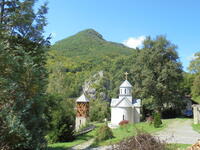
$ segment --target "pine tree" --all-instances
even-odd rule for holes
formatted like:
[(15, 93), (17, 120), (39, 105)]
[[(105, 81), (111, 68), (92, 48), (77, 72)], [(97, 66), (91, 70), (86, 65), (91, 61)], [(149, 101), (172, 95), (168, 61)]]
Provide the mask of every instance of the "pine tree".
[(48, 39), (44, 39), (43, 34), (46, 23), (45, 15), (47, 12), (46, 4), (40, 7), (36, 13), (35, 13), (33, 8), (36, 0), (1, 0), (0, 3), (0, 65), (0, 136), (0, 145), (1, 149), (21, 150), (25, 149), (34, 150), (46, 148), (46, 143), (44, 139), (44, 135), (46, 126), (46, 120), (44, 116), (45, 104), (45, 95), (47, 80), (46, 82), (47, 74), (45, 67), (46, 57), (45, 53), (49, 44)]

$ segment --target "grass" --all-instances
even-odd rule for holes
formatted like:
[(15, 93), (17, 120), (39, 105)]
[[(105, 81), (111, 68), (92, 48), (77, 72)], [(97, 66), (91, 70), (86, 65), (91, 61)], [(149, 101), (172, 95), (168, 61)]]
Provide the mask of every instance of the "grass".
[(184, 150), (190, 146), (192, 145), (190, 144), (167, 144), (167, 146), (168, 150)]
[(192, 124), (193, 130), (194, 130), (200, 133), (200, 124)]
[(48, 145), (48, 150), (65, 150), (76, 145), (80, 144), (89, 140), (90, 139), (94, 138), (96, 135), (96, 131), (98, 127), (102, 125), (102, 123), (95, 123), (93, 124), (97, 126), (97, 128), (92, 131), (85, 134), (77, 137), (74, 141), (70, 142), (57, 143), (51, 144)]
[[(136, 135), (138, 129), (149, 133), (152, 133), (163, 130), (168, 124), (173, 122), (175, 120), (183, 121), (186, 119), (182, 118), (177, 118), (175, 119), (166, 119), (162, 120), (163, 123), (161, 127), (159, 128), (154, 128), (153, 123), (152, 125), (148, 125), (150, 124), (146, 122), (143, 122), (135, 124), (129, 124), (122, 127), (117, 128), (112, 130), (113, 132), (114, 138), (98, 143), (98, 145), (93, 145), (94, 147), (99, 146), (109, 145), (117, 143), (126, 138)], [(78, 136), (75, 141), (69, 142), (60, 143), (50, 144), (48, 146), (48, 150), (65, 150), (76, 145), (83, 143), (93, 138), (95, 138), (96, 134), (97, 128), (101, 126), (104, 123), (94, 123), (97, 127), (96, 129), (88, 133), (81, 136)], [(191, 145), (185, 144), (169, 144), (170, 147), (174, 147), (182, 149), (187, 147)], [(198, 130), (200, 131), (200, 126), (198, 126)], [(170, 150), (172, 150), (171, 148)]]
[(135, 124), (128, 124), (112, 130), (113, 132), (114, 138), (98, 143), (98, 145), (92, 145), (96, 147), (97, 146), (109, 145), (114, 144), (119, 142), (125, 138), (126, 138), (136, 135), (137, 131), (137, 130), (141, 130), (145, 132), (152, 133), (159, 131), (165, 128), (170, 121), (172, 119), (165, 119), (167, 120), (162, 120), (163, 123), (161, 127), (159, 128), (154, 128), (153, 123), (151, 126), (149, 123), (145, 122), (143, 122)]

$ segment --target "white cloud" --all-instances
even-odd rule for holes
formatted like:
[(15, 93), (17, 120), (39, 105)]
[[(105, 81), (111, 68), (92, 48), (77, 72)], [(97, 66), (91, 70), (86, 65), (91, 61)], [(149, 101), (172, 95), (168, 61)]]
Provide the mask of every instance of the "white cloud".
[(123, 44), (128, 47), (132, 48), (141, 47), (143, 42), (144, 41), (146, 37), (144, 36), (141, 36), (137, 37), (129, 37), (127, 40), (123, 41)]

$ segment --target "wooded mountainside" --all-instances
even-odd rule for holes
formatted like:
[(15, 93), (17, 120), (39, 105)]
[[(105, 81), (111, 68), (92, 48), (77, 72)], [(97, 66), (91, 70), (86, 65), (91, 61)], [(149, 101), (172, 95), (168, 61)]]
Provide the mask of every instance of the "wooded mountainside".
[(48, 91), (51, 93), (61, 93), (66, 95), (66, 97), (72, 97), (72, 98), (80, 96), (81, 92), (83, 91), (82, 87), (85, 81), (90, 80), (91, 77), (96, 74), (100, 71), (103, 71), (103, 77), (100, 82), (99, 78), (94, 80), (99, 80), (99, 83), (96, 83), (95, 88), (98, 92), (103, 91), (110, 97), (113, 96), (117, 96), (117, 89), (119, 85), (123, 80), (124, 75), (123, 73), (128, 70), (129, 67), (124, 65), (126, 59), (131, 55), (135, 55), (137, 50), (132, 49), (125, 46), (117, 43), (109, 42), (103, 39), (102, 35), (101, 35), (92, 29), (88, 29), (78, 33), (75, 35), (60, 41), (56, 42), (52, 47), (48, 57), (47, 66), (49, 71), (51, 72), (49, 78), (50, 84), (49, 82)]

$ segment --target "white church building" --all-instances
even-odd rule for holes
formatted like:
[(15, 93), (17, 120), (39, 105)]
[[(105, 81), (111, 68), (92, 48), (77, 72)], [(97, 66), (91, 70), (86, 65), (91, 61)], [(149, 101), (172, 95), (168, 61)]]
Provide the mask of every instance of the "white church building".
[(131, 123), (135, 123), (140, 122), (140, 114), (141, 100), (139, 99), (134, 99), (132, 96), (132, 86), (128, 81), (126, 75), (126, 80), (120, 85), (119, 92), (119, 98), (112, 98), (111, 103), (111, 125), (114, 126), (118, 126), (119, 124), (122, 120), (128, 120), (130, 124)]

